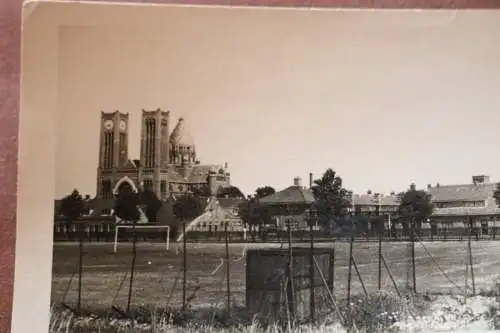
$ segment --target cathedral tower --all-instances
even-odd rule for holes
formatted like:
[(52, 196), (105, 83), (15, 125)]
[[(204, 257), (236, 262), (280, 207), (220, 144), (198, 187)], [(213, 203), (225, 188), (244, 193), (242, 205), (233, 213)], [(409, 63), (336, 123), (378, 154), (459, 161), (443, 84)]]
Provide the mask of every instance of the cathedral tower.
[(99, 160), (97, 175), (97, 196), (102, 198), (109, 199), (113, 197), (113, 187), (116, 182), (117, 174), (117, 170), (126, 164), (128, 160), (128, 134), (129, 114), (116, 111), (112, 113), (101, 112)]
[(141, 135), (141, 143), (140, 162), (139, 177), (140, 181), (144, 186), (152, 188), (159, 198), (165, 198), (168, 194), (168, 188), (167, 184), (168, 180), (169, 148), (169, 111), (158, 110), (142, 110)]

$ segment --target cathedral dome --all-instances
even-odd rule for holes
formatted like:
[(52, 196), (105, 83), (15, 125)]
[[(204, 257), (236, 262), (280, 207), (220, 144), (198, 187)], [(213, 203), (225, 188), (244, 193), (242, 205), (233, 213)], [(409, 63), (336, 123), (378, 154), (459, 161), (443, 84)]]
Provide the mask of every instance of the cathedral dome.
[(194, 141), (190, 133), (186, 127), (185, 122), (185, 121), (181, 116), (181, 119), (180, 117), (176, 126), (171, 134), (170, 139), (171, 145), (175, 146), (194, 147)]

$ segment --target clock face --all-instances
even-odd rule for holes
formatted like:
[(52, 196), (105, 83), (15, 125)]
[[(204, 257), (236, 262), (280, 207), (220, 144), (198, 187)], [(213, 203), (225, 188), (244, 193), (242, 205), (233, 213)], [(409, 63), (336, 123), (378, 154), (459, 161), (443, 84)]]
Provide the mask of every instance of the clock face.
[(126, 129), (126, 122), (123, 120), (121, 120), (119, 126), (119, 127), (121, 131), (125, 131)]
[(108, 130), (111, 130), (113, 127), (113, 122), (110, 120), (106, 120), (104, 123), (104, 128)]

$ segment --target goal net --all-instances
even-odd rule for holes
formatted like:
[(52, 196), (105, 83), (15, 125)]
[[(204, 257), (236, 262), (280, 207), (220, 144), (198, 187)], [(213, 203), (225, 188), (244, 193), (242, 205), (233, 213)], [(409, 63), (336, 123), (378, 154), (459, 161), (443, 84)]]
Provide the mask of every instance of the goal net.
[[(166, 235), (165, 246), (166, 250), (169, 250), (170, 240), (170, 226), (166, 225), (135, 225), (136, 230), (150, 229), (161, 230), (166, 230)], [(115, 228), (114, 243), (113, 250), (116, 254), (118, 247), (119, 239), (118, 237), (120, 228), (121, 229), (129, 229), (131, 230), (134, 226), (132, 225), (116, 225)]]

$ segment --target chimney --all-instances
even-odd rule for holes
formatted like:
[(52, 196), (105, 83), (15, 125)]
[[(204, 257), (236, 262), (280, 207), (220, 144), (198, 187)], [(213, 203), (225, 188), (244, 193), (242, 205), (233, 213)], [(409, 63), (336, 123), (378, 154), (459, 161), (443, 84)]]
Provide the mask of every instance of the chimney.
[(309, 188), (312, 188), (313, 184), (313, 173), (309, 173)]
[(486, 183), (489, 183), (490, 181), (490, 177), (485, 175), (477, 175), (472, 177), (472, 181), (474, 185)]
[(301, 185), (301, 178), (299, 177), (295, 177), (293, 180), (294, 186), (300, 187)]
[(427, 190), (430, 190), (432, 186), (430, 185), (432, 184), (427, 184)]

